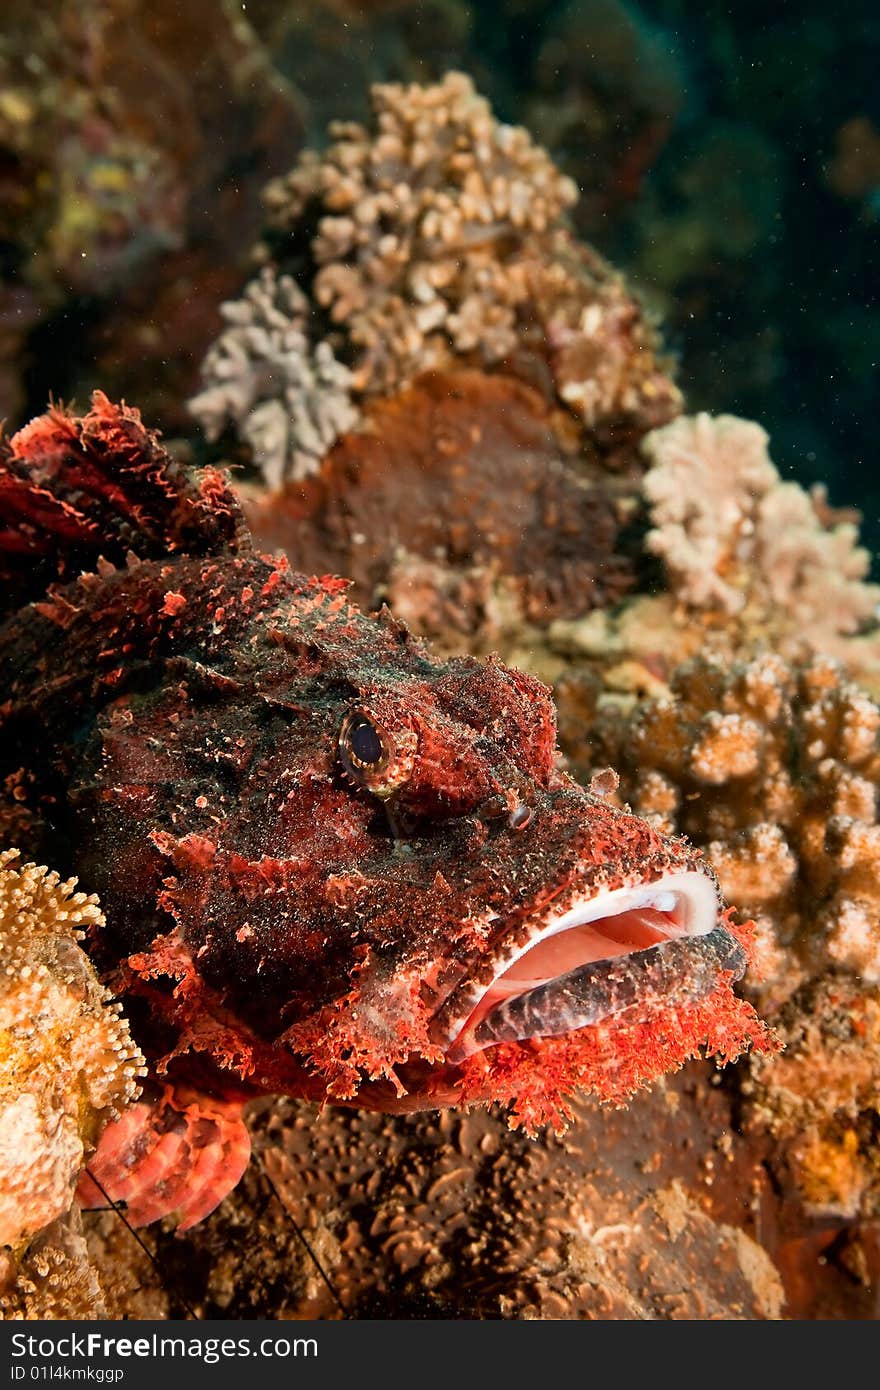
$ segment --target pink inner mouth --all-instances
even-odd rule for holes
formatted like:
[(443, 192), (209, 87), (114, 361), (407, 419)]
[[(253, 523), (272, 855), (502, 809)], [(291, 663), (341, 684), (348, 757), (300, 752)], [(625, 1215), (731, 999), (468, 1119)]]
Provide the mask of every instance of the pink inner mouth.
[(589, 963), (627, 955), (635, 951), (646, 949), (682, 935), (683, 931), (673, 912), (668, 913), (644, 906), (561, 932), (540, 941), (493, 981), (468, 1020), (465, 1031), (470, 1032), (503, 1000), (523, 994)]
[(497, 974), (447, 1041), (447, 1059), (457, 1063), (483, 1046), (474, 1036), (481, 1023), (507, 1002), (519, 998), (594, 964), (648, 951), (667, 942), (709, 934), (717, 924), (718, 897), (712, 879), (703, 872), (691, 870), (670, 873), (654, 883), (605, 892), (582, 900), (538, 928), (532, 941), (499, 962)]

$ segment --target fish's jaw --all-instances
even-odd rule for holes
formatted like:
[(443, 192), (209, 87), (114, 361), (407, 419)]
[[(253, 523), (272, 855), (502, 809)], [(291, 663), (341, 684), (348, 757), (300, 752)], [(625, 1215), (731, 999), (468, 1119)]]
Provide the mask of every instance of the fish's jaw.
[[(528, 915), (503, 934), (488, 957), (454, 990), (434, 1016), (432, 1034), (453, 1066), (496, 1042), (555, 1035), (590, 1025), (641, 1002), (646, 1009), (680, 994), (683, 999), (712, 987), (725, 969), (738, 976), (744, 972), (745, 960), (732, 937), (727, 944), (716, 936), (722, 905), (714, 877), (701, 860), (670, 867), (653, 878), (630, 876), (628, 881), (599, 885), (574, 881), (543, 910)], [(711, 938), (711, 948), (691, 949), (703, 938)]]

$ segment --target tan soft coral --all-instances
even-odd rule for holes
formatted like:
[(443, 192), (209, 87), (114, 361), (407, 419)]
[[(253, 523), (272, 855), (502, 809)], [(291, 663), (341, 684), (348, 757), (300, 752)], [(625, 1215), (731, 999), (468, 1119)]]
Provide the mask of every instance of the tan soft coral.
[[(499, 123), (465, 74), (451, 73), (435, 86), (378, 85), (372, 89), (374, 130), (347, 122), (331, 125), (331, 144), (323, 154), (306, 153), (289, 175), (268, 185), (262, 277), (225, 311), (228, 326), (203, 363), (204, 389), (190, 405), (212, 438), (229, 423), (254, 450), (255, 461), (276, 480), (281, 408), (289, 420), (285, 473), (294, 477), (317, 467), (319, 450), (345, 431), (366, 398), (394, 394), (422, 373), (464, 366), (512, 370), (547, 386), (555, 401), (579, 424), (606, 440), (613, 434), (641, 434), (675, 415), (681, 398), (655, 358), (656, 335), (621, 279), (595, 252), (575, 241), (564, 219), (578, 192), (525, 130)], [(263, 448), (259, 430), (271, 415), (272, 449)], [(299, 388), (290, 373), (297, 363), (306, 375)], [(316, 434), (308, 427), (317, 417), (323, 426)], [(332, 408), (316, 398), (332, 394)]]
[(132, 1041), (127, 1026), (77, 943), (85, 928), (104, 923), (96, 897), (75, 891), (76, 879), (62, 882), (58, 875), (33, 864), (20, 865), (18, 850), (0, 853), (0, 1214), (0, 1243), (17, 1249), (69, 1209), (81, 1167), (104, 1121), (128, 1103), (136, 1094), (143, 1058)]
[(316, 208), (321, 216), (312, 250), (318, 267), (313, 294), (336, 322), (350, 321), (351, 340), (366, 351), (369, 367), (387, 389), (421, 368), (444, 365), (442, 358), (431, 362), (431, 352), (445, 355), (444, 337), (458, 353), (481, 348), (489, 357), (502, 358), (516, 346), (516, 309), (525, 294), (528, 268), (515, 253), (533, 237), (542, 237), (577, 200), (577, 190), (522, 128), (500, 125), (465, 75), (452, 73), (434, 87), (378, 85), (372, 95), (377, 134), (374, 139), (358, 125), (336, 124), (330, 128), (335, 140), (324, 157), (307, 156), (286, 180), (277, 181), (266, 194), (272, 227), (293, 230), (304, 214)]

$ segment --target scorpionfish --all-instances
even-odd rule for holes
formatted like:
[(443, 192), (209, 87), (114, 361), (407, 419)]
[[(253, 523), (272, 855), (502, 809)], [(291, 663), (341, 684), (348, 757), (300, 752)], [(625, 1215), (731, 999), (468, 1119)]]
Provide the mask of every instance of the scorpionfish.
[[(297, 574), (284, 557), (258, 554), (225, 474), (188, 470), (171, 458), (133, 410), (96, 392), (83, 418), (55, 406), (5, 443), (0, 468), (0, 564), (6, 617), (0, 630), (0, 828), (3, 840), (70, 872), (99, 893), (108, 921), (86, 944), (106, 983), (119, 995), (151, 1068), (142, 1098), (106, 1128), (89, 1171), (138, 1224), (173, 1213), (184, 1228), (203, 1217), (239, 1179), (249, 1155), (243, 1105), (259, 1093), (279, 1093), (394, 1112), (497, 1100), (510, 1105), (512, 1124), (563, 1126), (576, 1089), (616, 1102), (704, 1048), (727, 1059), (748, 1045), (769, 1047), (765, 1028), (732, 987), (746, 966), (750, 938), (723, 907), (712, 872), (697, 852), (607, 799), (613, 776), (580, 787), (559, 766), (552, 695), (539, 681), (494, 659), (439, 657), (385, 610), (369, 616), (347, 602), (345, 579)], [(104, 1200), (82, 1177), (82, 1202)]]

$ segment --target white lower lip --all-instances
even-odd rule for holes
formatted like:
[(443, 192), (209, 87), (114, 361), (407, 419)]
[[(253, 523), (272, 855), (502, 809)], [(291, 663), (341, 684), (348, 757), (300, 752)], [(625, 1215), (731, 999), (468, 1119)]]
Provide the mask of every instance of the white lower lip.
[[(670, 939), (706, 935), (717, 925), (718, 899), (714, 884), (707, 874), (697, 871), (682, 871), (669, 874), (651, 884), (611, 890), (577, 903), (555, 918), (548, 920), (538, 934), (499, 963), (496, 980), (539, 944), (554, 936), (599, 920), (617, 916), (636, 909), (647, 908), (669, 915)], [(463, 1031), (484, 996), (492, 987), (492, 982), (474, 999), (469, 1015), (458, 1024), (447, 1040), (447, 1046), (451, 1046)]]

